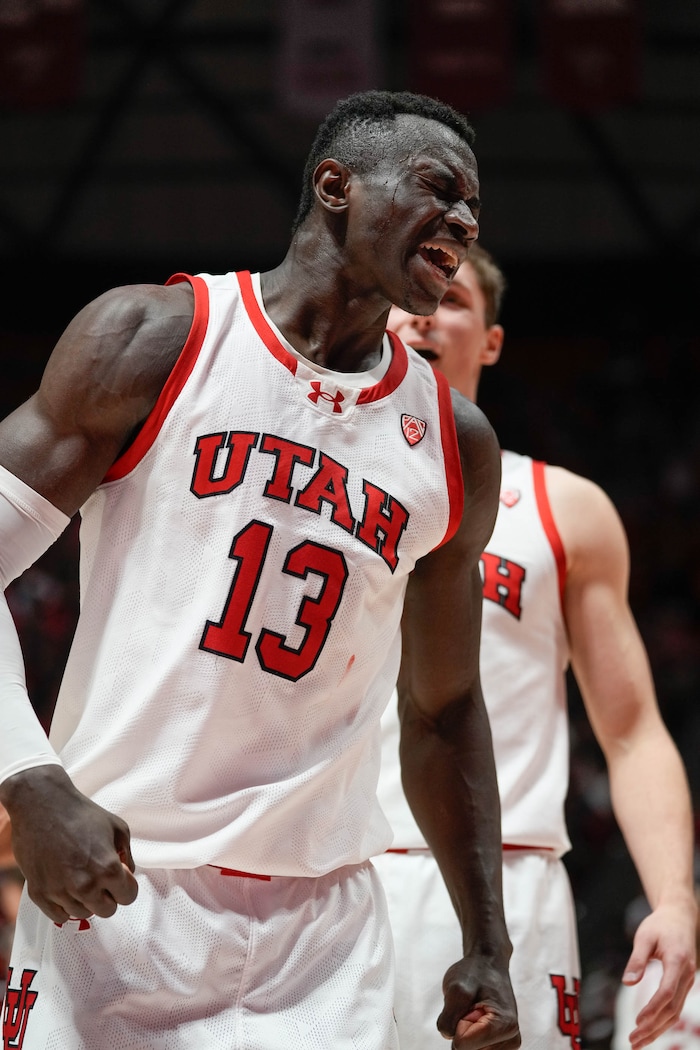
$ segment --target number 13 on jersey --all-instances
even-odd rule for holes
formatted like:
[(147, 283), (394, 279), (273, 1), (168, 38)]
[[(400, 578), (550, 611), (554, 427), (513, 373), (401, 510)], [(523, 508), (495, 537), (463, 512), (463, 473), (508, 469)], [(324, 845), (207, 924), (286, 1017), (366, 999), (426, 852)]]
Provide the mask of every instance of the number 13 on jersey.
[[(304, 596), (300, 604), (294, 622), (305, 630), (305, 636), (298, 649), (287, 645), (285, 635), (263, 628), (258, 635), (255, 648), (260, 665), (266, 672), (296, 681), (313, 669), (323, 648), (342, 598), (348, 572), (345, 559), (341, 551), (305, 540), (288, 552), (281, 572), (306, 580), (311, 572), (322, 579), (321, 587), (316, 597)], [(218, 622), (207, 620), (200, 644), (200, 649), (241, 662), (245, 660), (252, 636), (246, 625), (265, 562), (273, 530), (271, 525), (253, 519), (234, 538), (229, 555), (237, 564), (222, 616)]]

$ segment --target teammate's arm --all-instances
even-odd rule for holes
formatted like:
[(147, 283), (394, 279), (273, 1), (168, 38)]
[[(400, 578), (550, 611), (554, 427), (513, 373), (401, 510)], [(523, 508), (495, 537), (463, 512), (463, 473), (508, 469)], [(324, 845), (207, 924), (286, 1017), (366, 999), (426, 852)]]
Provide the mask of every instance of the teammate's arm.
[(645, 1046), (676, 1021), (695, 974), (695, 939), (696, 907), (693, 883), (693, 835), (690, 794), (681, 758), (661, 718), (647, 655), (628, 602), (629, 552), (623, 525), (609, 498), (597, 485), (560, 468), (546, 467), (546, 481), (552, 510), (567, 556), (565, 614), (572, 656), (572, 665), (594, 733), (604, 753), (608, 767), (614, 813), (634, 861), (652, 911), (639, 927), (623, 979), (631, 985), (640, 979), (650, 958), (662, 960), (664, 973), (660, 988), (640, 1013), (630, 1038), (633, 1048)]
[(0, 697), (4, 730), (0, 756), (0, 799), (11, 816), (13, 849), (31, 898), (54, 921), (113, 913), (118, 905), (133, 902), (137, 891), (127, 825), (77, 791), (50, 746), (28, 700), (19, 641), (3, 592), (9, 583), (43, 553), (60, 530), (102, 480), (112, 463), (138, 430), (156, 400), (190, 329), (193, 307), (189, 284), (166, 288), (114, 289), (83, 309), (69, 325), (49, 359), (38, 392), (0, 423), (0, 463), (7, 469), (0, 492)]
[(490, 536), (496, 516), (500, 478), (500, 456), (496, 436), (480, 410), (453, 391), (453, 396), (465, 485), (465, 503), (462, 524), (453, 539), (418, 563), (408, 584), (403, 622), (404, 652), (398, 686), (401, 727), (400, 754), (404, 791), (417, 821), (438, 862), (462, 928), (464, 958), (450, 968), (444, 978), (445, 1006), (437, 1024), (458, 1048), (490, 1046), (504, 1049), (519, 1046), (515, 1004), (507, 970), (511, 949), (503, 915), (500, 809), (490, 729), (478, 678), (482, 596), (478, 559)]

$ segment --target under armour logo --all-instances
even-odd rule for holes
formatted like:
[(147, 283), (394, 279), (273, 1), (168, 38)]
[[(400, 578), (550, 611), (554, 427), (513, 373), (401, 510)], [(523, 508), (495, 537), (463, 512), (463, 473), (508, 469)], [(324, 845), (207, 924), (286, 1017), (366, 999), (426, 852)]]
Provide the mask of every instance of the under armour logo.
[(573, 979), (573, 992), (566, 992), (566, 977), (562, 975), (550, 974), (551, 985), (556, 989), (558, 1004), (558, 1026), (561, 1033), (569, 1039), (572, 1050), (580, 1050), (581, 1041), (580, 1036), (580, 1022), (579, 1001), (580, 981), (577, 977)]
[(517, 489), (501, 489), (500, 494), (500, 500), (506, 507), (511, 508), (521, 499), (521, 491)]
[(6, 1050), (19, 1050), (23, 1047), (25, 1034), (30, 1012), (34, 1005), (39, 993), (30, 989), (31, 984), (38, 971), (25, 969), (22, 974), (19, 988), (11, 988), (12, 972), (11, 966), (8, 970), (8, 981), (5, 998), (5, 1007), (3, 1019), (3, 1044)]
[[(87, 930), (91, 928), (90, 923), (87, 918), (80, 918), (80, 919), (71, 917), (66, 921), (71, 922), (77, 922), (79, 931)], [(64, 924), (62, 923), (54, 922), (54, 925), (58, 927), (58, 928), (62, 928)]]
[(422, 439), (426, 431), (427, 425), (425, 421), (415, 416), (404, 413), (401, 417), (401, 423), (403, 434), (409, 445), (414, 446)]
[(320, 399), (332, 403), (334, 413), (342, 413), (341, 403), (345, 400), (343, 393), (339, 390), (333, 395), (326, 391), (322, 390), (320, 381), (310, 381), (312, 392), (308, 394), (308, 398), (316, 405)]

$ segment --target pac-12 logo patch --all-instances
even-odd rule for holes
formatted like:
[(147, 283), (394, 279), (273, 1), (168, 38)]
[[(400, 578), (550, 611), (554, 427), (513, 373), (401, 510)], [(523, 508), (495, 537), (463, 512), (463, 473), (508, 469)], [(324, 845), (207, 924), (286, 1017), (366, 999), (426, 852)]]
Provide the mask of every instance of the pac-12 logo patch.
[(409, 445), (414, 446), (422, 439), (425, 434), (427, 425), (425, 421), (412, 415), (404, 413), (401, 417), (401, 423), (403, 434)]
[(513, 507), (521, 499), (521, 492), (517, 489), (501, 489), (499, 498), (502, 503), (509, 508)]
[(36, 990), (30, 990), (30, 986), (36, 974), (37, 970), (25, 969), (22, 974), (19, 987), (12, 987), (12, 980), (13, 970), (10, 966), (8, 970), (8, 980), (5, 998), (5, 1006), (2, 1029), (3, 1037), (3, 1044), (6, 1050), (22, 1050), (30, 1012), (34, 1006), (39, 994)]

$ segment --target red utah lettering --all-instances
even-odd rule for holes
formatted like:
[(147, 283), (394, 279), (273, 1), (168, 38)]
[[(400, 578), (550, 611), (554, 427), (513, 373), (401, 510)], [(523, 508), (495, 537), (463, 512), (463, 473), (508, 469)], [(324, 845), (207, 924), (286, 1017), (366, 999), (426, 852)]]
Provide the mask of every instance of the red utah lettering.
[(356, 534), (357, 538), (379, 554), (393, 573), (398, 563), (397, 549), (399, 541), (407, 525), (409, 517), (408, 511), (392, 496), (365, 480), (363, 484), (366, 500), (363, 520), (359, 522)]
[(525, 568), (501, 556), (484, 551), (481, 557), (481, 561), (483, 568), (483, 597), (501, 606), (519, 620), (522, 612), (521, 600), (523, 583), (526, 575)]
[(330, 520), (351, 533), (355, 523), (351, 512), (346, 483), (348, 475), (348, 469), (321, 452), (319, 458), (320, 462), (318, 470), (303, 490), (298, 493), (295, 504), (319, 515), (322, 502), (328, 502), (334, 507)]
[[(237, 487), (243, 479), (251, 451), (257, 440), (259, 434), (251, 432), (229, 432), (227, 441), (226, 431), (198, 437), (195, 448), (196, 461), (190, 490), (199, 498), (228, 493)], [(214, 476), (218, 464), (219, 452), (228, 443), (229, 450), (223, 474)]]
[(573, 992), (567, 992), (566, 987), (566, 979), (565, 975), (550, 974), (551, 985), (556, 991), (558, 1006), (558, 1027), (563, 1036), (567, 1037), (570, 1042), (571, 1050), (580, 1050), (581, 1041), (580, 1036), (580, 1017), (579, 1004), (580, 982), (578, 978), (573, 978)]
[(288, 503), (291, 499), (292, 485), (292, 474), (297, 462), (309, 466), (314, 461), (315, 449), (269, 434), (265, 434), (260, 445), (260, 452), (273, 454), (276, 458), (276, 463), (272, 478), (267, 482), (264, 491), (265, 496)]
[(22, 974), (19, 988), (13, 988), (11, 984), (13, 971), (11, 966), (8, 970), (8, 981), (5, 998), (5, 1007), (3, 1019), (3, 1044), (6, 1050), (22, 1050), (30, 1012), (36, 1002), (39, 993), (34, 990), (30, 990), (30, 986), (37, 972), (36, 970), (25, 969)]

